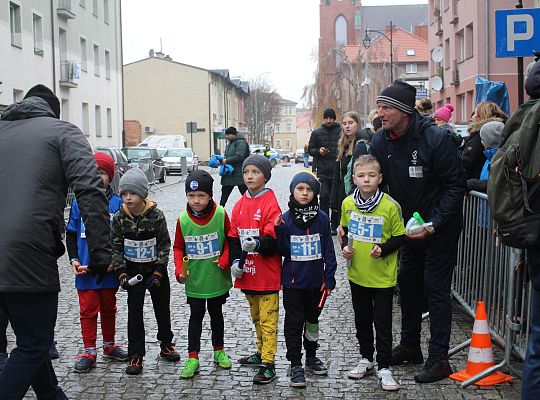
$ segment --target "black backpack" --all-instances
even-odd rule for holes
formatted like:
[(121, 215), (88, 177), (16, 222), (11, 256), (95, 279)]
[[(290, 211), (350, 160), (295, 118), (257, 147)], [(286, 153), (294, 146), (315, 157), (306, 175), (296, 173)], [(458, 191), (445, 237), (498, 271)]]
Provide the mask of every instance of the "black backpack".
[(491, 214), (497, 225), (498, 236), (503, 243), (511, 247), (526, 249), (540, 249), (540, 243), (540, 99), (529, 101), (519, 107), (507, 122), (502, 132), (499, 147), (491, 161), (488, 182), (488, 201)]

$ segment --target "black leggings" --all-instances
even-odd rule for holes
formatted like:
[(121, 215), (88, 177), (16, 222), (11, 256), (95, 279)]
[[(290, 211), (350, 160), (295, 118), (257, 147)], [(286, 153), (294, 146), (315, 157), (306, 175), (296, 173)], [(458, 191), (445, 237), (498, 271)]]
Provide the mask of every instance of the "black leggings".
[(212, 333), (212, 344), (214, 348), (224, 346), (224, 321), (222, 309), (223, 304), (225, 304), (228, 293), (218, 297), (207, 299), (188, 297), (187, 302), (190, 306), (191, 311), (190, 315), (188, 331), (188, 352), (200, 352), (200, 343), (202, 331), (202, 324), (207, 306), (210, 317), (210, 322)]
[[(229, 197), (235, 186), (222, 186), (221, 193), (220, 205), (224, 207), (226, 204)], [(239, 192), (243, 195), (247, 190), (247, 186), (243, 185), (238, 185)]]

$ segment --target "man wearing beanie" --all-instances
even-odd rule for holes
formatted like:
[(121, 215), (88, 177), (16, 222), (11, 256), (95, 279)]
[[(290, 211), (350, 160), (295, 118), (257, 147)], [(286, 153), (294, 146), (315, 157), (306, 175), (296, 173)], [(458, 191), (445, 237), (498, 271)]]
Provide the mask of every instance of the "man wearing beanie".
[[(174, 259), (176, 267), (176, 278), (178, 282), (185, 285), (185, 291), (190, 310), (188, 330), (188, 356), (180, 376), (184, 379), (192, 378), (199, 371), (199, 355), (201, 344), (202, 323), (207, 309), (211, 320), (213, 355), (214, 360), (222, 369), (228, 369), (233, 365), (224, 349), (224, 321), (222, 308), (225, 303), (232, 285), (229, 258), (229, 246), (226, 238), (230, 230), (229, 218), (224, 208), (213, 201), (213, 178), (205, 170), (195, 170), (188, 175), (185, 184), (187, 203), (186, 210), (181, 213), (177, 221), (174, 245)], [(188, 270), (183, 262), (186, 255), (189, 259)]]
[(462, 225), (462, 204), (466, 188), (458, 149), (450, 133), (435, 126), (431, 120), (423, 117), (414, 109), (416, 89), (403, 81), (396, 81), (391, 85), (385, 88), (377, 98), (378, 114), (382, 123), (382, 130), (376, 133), (371, 143), (370, 151), (380, 163), (383, 175), (383, 185), (387, 186), (389, 194), (401, 205), (405, 222), (417, 211), (425, 221), (433, 224), (433, 230), (424, 230), (418, 234), (408, 235), (400, 253), (398, 280), (400, 289), (402, 316), (401, 342), (392, 351), (392, 365), (422, 362), (423, 356), (420, 347), (421, 317), (424, 298), (417, 293), (426, 293), (428, 299), (431, 325), (428, 358), (423, 369), (414, 378), (420, 383), (435, 382), (448, 377), (452, 372), (447, 358), (451, 329), (452, 309), (450, 291), (453, 270), (457, 260), (457, 247)]
[(319, 317), (321, 312), (317, 307), (323, 294), (328, 296), (335, 287), (336, 282), (334, 277), (337, 265), (328, 216), (319, 209), (318, 195), (321, 186), (315, 175), (307, 170), (301, 170), (293, 176), (290, 186), (289, 208), (277, 222), (275, 229), (279, 252), (284, 258), (282, 271), (283, 303), (285, 310), (285, 320), (284, 331), (287, 350), (286, 358), (291, 364), (290, 386), (295, 387), (305, 387), (306, 383), (302, 357), (302, 345), (306, 352), (305, 368), (316, 375), (327, 375), (327, 369), (323, 361), (316, 356), (319, 336)]
[[(312, 164), (316, 165), (317, 176), (321, 184), (320, 201), (320, 209), (329, 215), (330, 199), (335, 162), (338, 154), (338, 142), (341, 131), (341, 125), (335, 122), (336, 118), (336, 112), (331, 108), (327, 108), (323, 114), (323, 124), (312, 132), (308, 146), (309, 155), (313, 156), (314, 160)], [(333, 221), (333, 234), (337, 227), (338, 221)]]
[(0, 200), (0, 308), (6, 314), (17, 336), (17, 347), (12, 350), (10, 359), (0, 375), (0, 400), (23, 398), (31, 385), (38, 398), (66, 398), (57, 381), (48, 353), (53, 342), (60, 287), (57, 260), (65, 251), (60, 232), (63, 224), (63, 213), (68, 186), (74, 190), (81, 214), (85, 222), (89, 256), (88, 268), (90, 273), (105, 273), (111, 261), (109, 238), (109, 219), (107, 199), (90, 146), (85, 136), (75, 125), (59, 120), (60, 112), (59, 99), (45, 85), (37, 85), (30, 89), (22, 101), (10, 105), (0, 119), (0, 135), (2, 142), (0, 149), (0, 183), (7, 188)]
[(242, 163), (250, 154), (250, 148), (244, 137), (233, 126), (226, 129), (225, 133), (228, 143), (224, 152), (224, 158), (221, 162), (221, 164), (228, 164), (234, 168), (231, 175), (223, 175), (221, 178), (221, 186), (222, 184), (220, 205), (225, 206), (230, 195), (236, 185), (242, 195), (247, 189), (243, 182), (242, 171)]

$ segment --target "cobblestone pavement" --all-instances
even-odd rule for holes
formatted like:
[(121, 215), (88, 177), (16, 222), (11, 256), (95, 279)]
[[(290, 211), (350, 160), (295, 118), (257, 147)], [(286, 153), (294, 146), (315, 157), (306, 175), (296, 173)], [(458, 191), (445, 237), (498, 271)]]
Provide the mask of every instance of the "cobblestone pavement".
[[(251, 353), (255, 350), (255, 333), (250, 319), (247, 301), (238, 290), (233, 289), (224, 309), (226, 327), (225, 346), (234, 363), (231, 370), (221, 370), (213, 363), (208, 315), (203, 329), (200, 373), (193, 380), (180, 380), (179, 373), (186, 357), (189, 311), (182, 286), (175, 281), (173, 275), (174, 267), (172, 261), (168, 268), (172, 286), (171, 303), (172, 324), (177, 348), (183, 357), (179, 363), (169, 363), (160, 359), (156, 325), (149, 296), (145, 304), (147, 352), (142, 375), (134, 377), (124, 374), (125, 363), (109, 362), (98, 355), (98, 365), (90, 374), (76, 374), (72, 370), (76, 355), (82, 350), (77, 298), (66, 256), (59, 260), (62, 281), (56, 330), (60, 359), (53, 362), (61, 385), (71, 399), (237, 399), (269, 399), (273, 398), (316, 399), (332, 398), (353, 399), (363, 398), (378, 399), (520, 399), (520, 381), (483, 389), (472, 387), (464, 390), (453, 381), (447, 380), (434, 384), (415, 384), (413, 377), (419, 366), (394, 368), (395, 378), (401, 382), (401, 391), (393, 393), (382, 391), (374, 375), (357, 381), (347, 379), (347, 371), (356, 364), (358, 356), (358, 346), (356, 341), (349, 287), (345, 275), (345, 265), (342, 259), (338, 260), (337, 289), (328, 301), (321, 317), (321, 337), (318, 355), (327, 363), (329, 374), (326, 378), (307, 374), (307, 389), (294, 389), (289, 387), (283, 330), (283, 309), (280, 310), (278, 354), (276, 361), (277, 380), (266, 386), (252, 386), (253, 371), (234, 362), (242, 356)], [(186, 204), (183, 182), (177, 183), (181, 177), (168, 177), (168, 183), (151, 196), (166, 214), (172, 240), (177, 216)], [(287, 207), (290, 177), (302, 167), (293, 165), (290, 169), (280, 166), (275, 168), (269, 186), (275, 190), (282, 209)], [(453, 317), (451, 347), (469, 338), (473, 322), (456, 309)], [(117, 296), (118, 304), (117, 341), (124, 344), (127, 340), (127, 328), (126, 292), (120, 291)], [(467, 355), (467, 349), (450, 360), (455, 371), (464, 368)], [(394, 343), (399, 342), (400, 314), (396, 299), (394, 310)], [(423, 322), (423, 350), (426, 355), (429, 321)], [(229, 213), (240, 196), (236, 188), (226, 208)], [(215, 199), (220, 199), (219, 177), (214, 174), (215, 180)], [(500, 361), (502, 354), (496, 349), (495, 358)], [(13, 345), (13, 337), (9, 329), (10, 349)], [(36, 398), (31, 390), (26, 398)]]

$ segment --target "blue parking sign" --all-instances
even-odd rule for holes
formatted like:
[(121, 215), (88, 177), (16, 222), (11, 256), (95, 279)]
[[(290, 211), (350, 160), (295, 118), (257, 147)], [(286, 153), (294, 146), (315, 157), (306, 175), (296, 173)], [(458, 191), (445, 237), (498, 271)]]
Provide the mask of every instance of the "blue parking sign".
[(540, 8), (522, 8), (524, 9), (495, 10), (495, 24), (496, 38), (495, 42), (496, 50), (496, 57), (500, 58), (509, 57), (524, 57), (533, 56), (535, 51), (540, 51)]

